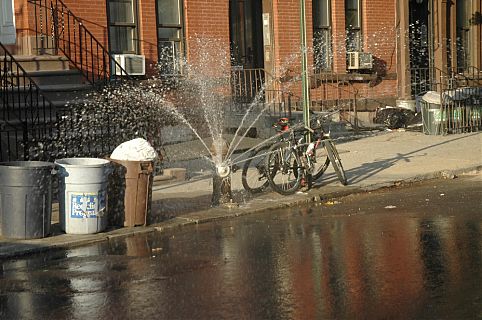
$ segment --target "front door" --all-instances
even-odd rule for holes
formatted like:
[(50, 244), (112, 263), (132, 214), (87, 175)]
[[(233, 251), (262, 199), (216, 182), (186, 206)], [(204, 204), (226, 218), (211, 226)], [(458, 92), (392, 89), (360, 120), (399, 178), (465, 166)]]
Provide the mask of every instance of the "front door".
[(15, 44), (16, 40), (15, 20), (14, 7), (14, 0), (0, 0), (0, 41), (4, 44)]
[(264, 82), (264, 73), (262, 69), (264, 64), (263, 49), (262, 3), (262, 0), (230, 0), (230, 38), (231, 62), (233, 66), (232, 80), (231, 81), (233, 98), (239, 102), (250, 102), (257, 97), (259, 97), (258, 93)]
[(232, 61), (233, 65), (241, 66), (246, 69), (258, 68), (262, 68), (264, 63), (263, 54), (263, 48), (262, 9), (262, 1), (258, 0), (230, 0), (230, 37)]
[(418, 95), (434, 89), (434, 78), (432, 66), (433, 62), (431, 43), (432, 35), (430, 20), (430, 7), (429, 0), (423, 0), (419, 1), (411, 0), (409, 3), (409, 45), (410, 58), (411, 78), (412, 95)]

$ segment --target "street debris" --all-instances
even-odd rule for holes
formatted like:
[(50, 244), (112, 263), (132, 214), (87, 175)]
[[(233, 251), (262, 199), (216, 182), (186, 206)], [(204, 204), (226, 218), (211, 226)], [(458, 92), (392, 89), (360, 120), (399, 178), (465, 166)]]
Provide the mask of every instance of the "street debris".
[(421, 117), (419, 122), (417, 115), (414, 111), (402, 108), (388, 106), (386, 107), (377, 109), (373, 122), (379, 124), (385, 125), (389, 129), (395, 129), (406, 128), (410, 126), (414, 128), (416, 123), (420, 122), (420, 126), (422, 124)]

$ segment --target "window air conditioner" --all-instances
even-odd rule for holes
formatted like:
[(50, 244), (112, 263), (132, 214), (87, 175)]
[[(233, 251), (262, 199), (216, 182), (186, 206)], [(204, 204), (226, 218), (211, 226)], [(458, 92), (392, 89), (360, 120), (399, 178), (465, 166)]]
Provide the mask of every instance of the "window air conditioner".
[(122, 67), (128, 75), (145, 75), (145, 55), (125, 54), (114, 54), (114, 60), (118, 63), (114, 65), (115, 75), (125, 75), (123, 71), (118, 66)]
[(371, 69), (372, 69), (373, 65), (373, 58), (371, 53), (359, 52), (347, 52), (348, 71), (349, 70)]

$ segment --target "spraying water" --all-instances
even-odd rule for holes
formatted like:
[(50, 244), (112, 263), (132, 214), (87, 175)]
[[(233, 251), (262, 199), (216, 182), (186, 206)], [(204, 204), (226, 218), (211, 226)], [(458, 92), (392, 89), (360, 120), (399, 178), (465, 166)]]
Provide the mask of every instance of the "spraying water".
[[(206, 39), (202, 37), (191, 37), (189, 41), (189, 63), (183, 59), (178, 59), (174, 63), (181, 72), (172, 78), (154, 77), (141, 83), (128, 83), (116, 88), (107, 88), (101, 93), (93, 94), (80, 105), (73, 104), (60, 113), (59, 124), (56, 135), (44, 141), (39, 142), (38, 148), (31, 151), (39, 158), (48, 153), (55, 158), (70, 156), (85, 156), (88, 150), (91, 156), (103, 156), (122, 142), (139, 137), (147, 140), (161, 153), (163, 146), (162, 130), (166, 128), (186, 127), (201, 144), (203, 151), (198, 154), (211, 164), (215, 176), (221, 179), (221, 183), (228, 183), (232, 166), (246, 160), (244, 154), (253, 150), (255, 146), (244, 152), (236, 154), (239, 146), (250, 130), (262, 117), (269, 114), (270, 105), (276, 103), (277, 97), (266, 94), (266, 88), (276, 88), (281, 90), (296, 92), (300, 83), (299, 50), (280, 58), (283, 62), (277, 68), (273, 78), (266, 77), (251, 102), (244, 105), (243, 115), (232, 138), (228, 138), (224, 131), (226, 119), (230, 117), (233, 97), (231, 95), (231, 63), (229, 49), (225, 42), (215, 39)], [(395, 59), (396, 32), (392, 26), (381, 26), (378, 30), (366, 37), (368, 49), (375, 56), (390, 57), (377, 62), (380, 70), (391, 70)], [(310, 54), (324, 50), (329, 66), (333, 61), (333, 57), (345, 53), (346, 34), (333, 35), (327, 40), (315, 42), (315, 48), (308, 48)], [(375, 90), (377, 95), (393, 95), (392, 88), (382, 87)], [(371, 95), (368, 89), (357, 91), (367, 96)], [(276, 139), (275, 134), (257, 145)], [(329, 99), (329, 96), (319, 96), (320, 99)], [(50, 154), (57, 149), (57, 154)]]

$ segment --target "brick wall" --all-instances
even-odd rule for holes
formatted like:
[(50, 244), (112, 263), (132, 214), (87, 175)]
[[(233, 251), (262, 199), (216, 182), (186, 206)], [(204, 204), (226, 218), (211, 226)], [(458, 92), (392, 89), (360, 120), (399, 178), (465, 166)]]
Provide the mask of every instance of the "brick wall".
[(331, 2), (332, 14), (331, 19), (332, 23), (332, 35), (333, 39), (332, 46), (332, 50), (334, 54), (333, 64), (333, 68), (334, 72), (340, 73), (344, 73), (346, 69), (346, 54), (345, 31), (345, 9), (344, 0), (335, 0)]
[[(374, 57), (374, 71), (379, 75), (383, 76), (388, 73), (396, 71), (396, 40), (395, 1), (377, 0), (362, 0), (362, 30), (364, 46), (364, 51), (372, 53)], [(299, 53), (300, 43), (300, 33), (299, 0), (279, 0), (274, 2), (274, 33), (276, 46), (275, 51), (275, 58), (277, 62), (276, 70), (280, 71), (277, 75), (282, 75), (287, 68), (292, 70), (291, 76), (299, 76), (301, 57)], [(333, 66), (333, 72), (341, 74), (346, 73), (345, 13), (344, 0), (332, 0), (331, 7)], [(393, 95), (396, 90), (396, 81), (379, 79), (376, 81), (367, 81), (356, 86), (360, 93), (369, 98)], [(306, 0), (306, 18), (307, 42), (308, 46), (312, 46), (312, 0)], [(285, 84), (285, 88), (291, 90), (296, 95), (300, 95), (299, 80), (298, 82)], [(312, 93), (313, 98), (317, 96), (316, 88)], [(310, 53), (309, 64), (313, 61)]]
[[(155, 0), (138, 0), (138, 13), (137, 17), (138, 27), (138, 37), (139, 54), (146, 55), (146, 72), (153, 75), (156, 71), (157, 55), (157, 40), (156, 19)], [(106, 0), (89, 0), (89, 4), (87, 7), (84, 1), (72, 0), (64, 0), (64, 2), (76, 16), (82, 19), (85, 26), (104, 47), (108, 50), (108, 28)]]
[[(187, 57), (191, 64), (195, 64), (203, 59), (200, 51), (212, 50), (211, 59), (216, 68), (208, 68), (209, 72), (226, 73), (228, 70), (220, 70), (219, 65), (229, 69), (229, 0), (184, 0), (186, 47)], [(364, 50), (373, 54), (375, 58), (375, 69), (382, 77), (385, 73), (396, 72), (396, 62), (395, 0), (362, 0), (362, 26), (364, 41)], [(275, 72), (277, 76), (285, 75), (287, 69), (291, 69), (291, 75), (297, 76), (300, 72), (300, 31), (299, 0), (273, 0), (273, 29)], [(155, 0), (138, 0), (139, 9), (138, 16), (140, 53), (145, 55), (148, 73), (154, 73), (157, 59), (157, 40)], [(108, 37), (106, 7), (106, 0), (91, 0), (87, 1), (71, 0), (64, 0), (65, 4), (80, 18), (96, 38), (108, 48)], [(344, 0), (332, 0), (332, 29), (333, 41), (332, 45), (334, 54), (333, 71), (337, 73), (346, 73), (345, 24)], [(383, 81), (375, 83), (366, 82), (361, 85), (361, 92), (383, 95), (396, 92), (395, 81)], [(25, 0), (15, 0), (15, 7), (19, 34), (25, 33), (27, 29), (32, 28), (32, 22), (26, 24), (26, 18), (29, 14)], [(312, 46), (312, 0), (306, 0), (307, 44)], [(309, 65), (313, 60), (312, 54), (309, 55)], [(289, 89), (295, 92), (299, 92), (297, 88)], [(206, 42), (198, 39), (211, 39)], [(210, 48), (205, 43), (212, 43)]]
[[(198, 62), (202, 61), (203, 66), (206, 67), (206, 72), (223, 73), (229, 72), (229, 70), (220, 70), (219, 66), (224, 66), (224, 69), (229, 68), (230, 64), (229, 47), (229, 0), (185, 0), (185, 18), (186, 22), (185, 31), (186, 35), (187, 57), (190, 63), (194, 65)], [(210, 62), (208, 57), (212, 57), (212, 68), (205, 65)], [(201, 40), (206, 38), (206, 41)]]
[(81, 19), (85, 26), (101, 44), (108, 48), (108, 36), (107, 23), (106, 4), (106, 0), (91, 0), (87, 1), (71, 0), (63, 0), (64, 3), (73, 13), (75, 15)]
[(149, 75), (158, 73), (156, 66), (158, 58), (157, 41), (157, 32), (156, 11), (155, 0), (139, 0), (139, 12), (138, 16), (139, 34), (140, 53), (146, 56), (146, 73)]
[(363, 21), (364, 22), (362, 27), (364, 39), (364, 50), (373, 54), (376, 64), (376, 71), (381, 72), (396, 72), (396, 39), (395, 2), (383, 0), (366, 0), (362, 9)]

